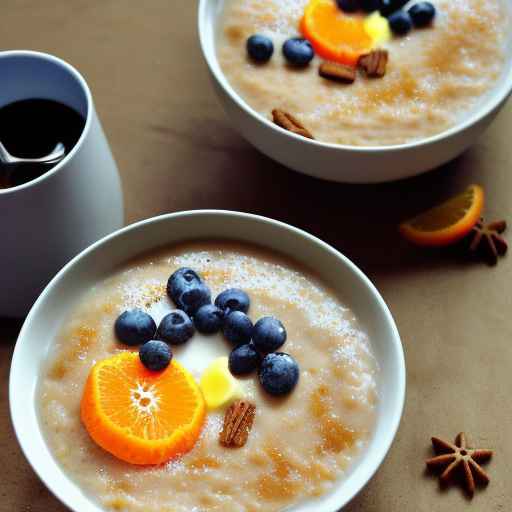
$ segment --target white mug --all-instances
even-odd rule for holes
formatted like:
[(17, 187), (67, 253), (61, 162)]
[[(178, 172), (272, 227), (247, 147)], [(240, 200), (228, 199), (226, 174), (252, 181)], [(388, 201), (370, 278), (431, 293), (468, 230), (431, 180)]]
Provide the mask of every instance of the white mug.
[(25, 99), (49, 99), (65, 104), (80, 113), (85, 118), (85, 126), (78, 142), (62, 161), (40, 177), (19, 186), (0, 190), (0, 317), (23, 317), (47, 283), (64, 264), (83, 249), (105, 235), (122, 227), (124, 222), (122, 190), (117, 168), (95, 110), (90, 90), (83, 77), (69, 64), (51, 55), (29, 51), (0, 51), (0, 107)]

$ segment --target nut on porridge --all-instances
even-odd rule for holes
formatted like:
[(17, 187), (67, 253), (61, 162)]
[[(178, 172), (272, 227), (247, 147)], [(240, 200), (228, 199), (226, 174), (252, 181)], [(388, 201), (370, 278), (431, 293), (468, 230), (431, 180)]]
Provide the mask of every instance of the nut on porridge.
[[(330, 143), (360, 146), (394, 145), (420, 140), (451, 128), (476, 109), (493, 89), (504, 70), (508, 39), (509, 11), (503, 0), (453, 0), (368, 2), (324, 0), (225, 0), (219, 20), (216, 48), (219, 64), (229, 83), (248, 105), (269, 120), (276, 109), (294, 117), (315, 139)], [(362, 8), (369, 5), (380, 10), (368, 12)]]
[(313, 273), (286, 258), (254, 246), (224, 241), (197, 241), (146, 255), (116, 271), (77, 300), (52, 347), (39, 381), (37, 395), (40, 424), (50, 450), (65, 472), (106, 510), (133, 512), (248, 511), (278, 511), (329, 492), (361, 455), (372, 436), (378, 402), (377, 382), (378, 369), (368, 337), (352, 311)]

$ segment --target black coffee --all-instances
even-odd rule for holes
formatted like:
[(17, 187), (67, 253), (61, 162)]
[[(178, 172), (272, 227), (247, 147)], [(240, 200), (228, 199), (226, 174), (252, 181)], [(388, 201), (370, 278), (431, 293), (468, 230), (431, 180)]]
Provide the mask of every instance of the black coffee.
[[(80, 138), (85, 125), (85, 120), (82, 115), (66, 105), (51, 100), (41, 99), (30, 99), (12, 103), (0, 108), (0, 140), (12, 156), (23, 158), (37, 158), (50, 154), (58, 142), (63, 143), (67, 154), (71, 151)], [(53, 165), (29, 164), (6, 166), (0, 163), (0, 188), (7, 188), (19, 185), (35, 179), (51, 169)]]

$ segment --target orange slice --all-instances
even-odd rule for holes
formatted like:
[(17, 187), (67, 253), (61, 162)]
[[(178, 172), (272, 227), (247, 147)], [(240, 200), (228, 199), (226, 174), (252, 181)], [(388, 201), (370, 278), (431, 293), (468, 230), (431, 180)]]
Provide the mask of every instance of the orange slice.
[(143, 366), (136, 352), (124, 352), (99, 362), (92, 369), (86, 383), (81, 403), (81, 418), (92, 439), (101, 447), (116, 457), (132, 464), (146, 465), (163, 463), (192, 449), (200, 435), (205, 417), (205, 405), (201, 392), (190, 373), (178, 363), (174, 361), (162, 372), (151, 372)]
[(466, 236), (479, 219), (481, 215), (484, 203), (484, 191), (479, 185), (471, 185), (465, 191), (442, 204), (429, 210), (410, 220), (400, 225), (400, 232), (406, 239), (418, 245), (436, 247), (444, 246), (454, 243)]
[(303, 34), (312, 44), (317, 54), (326, 59), (355, 67), (361, 54), (369, 53), (373, 46), (373, 40), (366, 30), (364, 18), (356, 15), (347, 15), (338, 8), (334, 0), (311, 0), (305, 10), (300, 27)]

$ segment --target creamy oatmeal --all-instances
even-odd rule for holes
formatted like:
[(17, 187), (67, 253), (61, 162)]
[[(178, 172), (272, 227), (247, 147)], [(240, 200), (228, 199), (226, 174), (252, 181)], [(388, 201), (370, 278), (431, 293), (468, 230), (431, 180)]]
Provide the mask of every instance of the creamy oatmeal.
[[(68, 474), (107, 510), (138, 512), (245, 511), (277, 511), (299, 502), (328, 492), (365, 448), (372, 434), (377, 406), (377, 368), (369, 340), (354, 316), (327, 287), (306, 270), (288, 260), (252, 246), (229, 243), (197, 243), (168, 249), (132, 262), (92, 289), (84, 292), (51, 349), (47, 365), (42, 372), (37, 395), (41, 426), (52, 453)], [(150, 313), (157, 322), (173, 308), (165, 293), (165, 284), (171, 272), (185, 265), (200, 273), (216, 295), (226, 288), (237, 287), (246, 290), (252, 300), (249, 314), (254, 320), (266, 315), (277, 315), (286, 327), (289, 336), (282, 350), (292, 355), (300, 365), (300, 382), (289, 396), (279, 399), (271, 398), (263, 392), (255, 375), (241, 379), (242, 396), (256, 405), (256, 418), (246, 446), (238, 449), (225, 448), (218, 443), (224, 410), (209, 411), (201, 437), (193, 449), (183, 457), (158, 467), (136, 467), (120, 461), (94, 444), (80, 421), (80, 401), (85, 381), (93, 364), (128, 348), (114, 340), (113, 325), (117, 316), (128, 308), (139, 307)], [(173, 347), (174, 357), (192, 372), (196, 379), (213, 359), (228, 354), (231, 348), (221, 335), (203, 336), (196, 334), (185, 346)]]
[[(441, 132), (453, 126), (474, 109), (493, 88), (504, 70), (508, 28), (510, 18), (503, 0), (431, 0), (438, 11), (432, 27), (414, 30), (405, 37), (395, 37), (382, 45), (389, 50), (389, 62), (386, 75), (381, 79), (370, 79), (360, 75), (352, 85), (343, 85), (319, 78), (318, 69), (321, 59), (316, 57), (307, 68), (298, 70), (286, 65), (281, 49), (284, 40), (299, 35), (299, 24), (308, 0), (225, 0), (223, 13), (219, 22), (217, 48), (218, 59), (222, 70), (233, 87), (250, 106), (269, 119), (272, 109), (278, 108), (295, 115), (318, 140), (333, 143), (356, 145), (392, 145), (418, 140)], [(275, 51), (271, 61), (263, 65), (254, 64), (247, 57), (245, 47), (247, 38), (256, 33), (269, 36), (274, 41)]]

